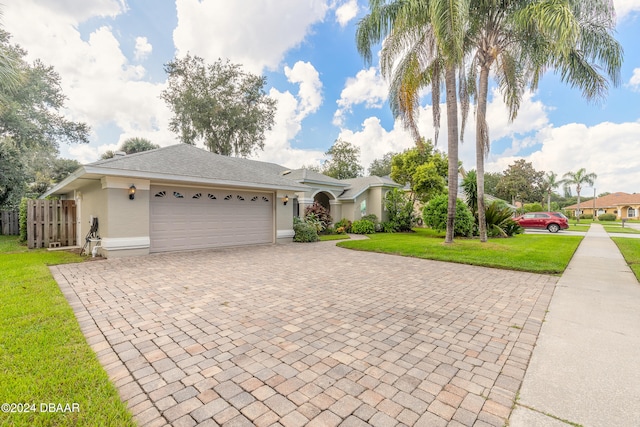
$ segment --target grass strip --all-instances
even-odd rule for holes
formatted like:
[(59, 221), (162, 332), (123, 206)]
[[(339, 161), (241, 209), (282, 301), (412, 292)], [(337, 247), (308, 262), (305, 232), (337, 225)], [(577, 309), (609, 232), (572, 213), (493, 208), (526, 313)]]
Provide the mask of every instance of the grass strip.
[(634, 273), (638, 281), (640, 281), (640, 239), (620, 237), (613, 237), (611, 238), (618, 247), (628, 265)]
[[(29, 250), (17, 244), (15, 236), (0, 236), (0, 403), (16, 404), (16, 411), (22, 403), (22, 411), (28, 406), (28, 412), (0, 412), (0, 426), (135, 426), (132, 417), (83, 335), (72, 310), (58, 287), (47, 266), (82, 261), (82, 257), (63, 251)], [(63, 413), (56, 410), (67, 406), (70, 410)], [(55, 412), (51, 411), (51, 404), (58, 405)]]
[(343, 240), (347, 240), (351, 238), (348, 235), (344, 234), (334, 234), (330, 235), (319, 235), (319, 240), (322, 241), (328, 241)]
[(368, 235), (368, 240), (338, 242), (337, 246), (351, 249), (384, 253), (450, 262), (513, 270), (547, 274), (559, 274), (564, 271), (583, 237), (579, 236), (524, 234), (509, 238), (496, 238), (482, 244), (478, 239), (456, 238), (453, 244), (445, 244), (442, 233), (436, 233), (429, 229), (415, 229), (413, 233), (383, 233)]
[(636, 234), (640, 234), (640, 230), (628, 227), (615, 226), (609, 225), (605, 225), (604, 228), (607, 233), (615, 233)]

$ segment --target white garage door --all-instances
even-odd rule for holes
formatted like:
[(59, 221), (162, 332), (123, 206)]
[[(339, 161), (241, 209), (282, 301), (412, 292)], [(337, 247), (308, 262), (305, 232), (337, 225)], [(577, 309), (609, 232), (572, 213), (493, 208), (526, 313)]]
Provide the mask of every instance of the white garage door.
[(269, 193), (212, 189), (193, 189), (176, 187), (152, 186), (150, 194), (150, 228), (151, 252), (159, 252), (257, 244), (272, 243), (274, 238), (273, 226), (273, 193)]

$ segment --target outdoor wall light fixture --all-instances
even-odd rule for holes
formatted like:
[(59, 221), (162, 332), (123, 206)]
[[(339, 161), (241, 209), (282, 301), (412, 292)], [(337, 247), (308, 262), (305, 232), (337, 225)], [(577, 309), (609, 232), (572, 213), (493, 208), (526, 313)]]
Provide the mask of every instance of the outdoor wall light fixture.
[(134, 200), (136, 191), (136, 189), (135, 185), (132, 184), (129, 188), (129, 198), (130, 200)]
[(283, 200), (283, 204), (286, 206), (289, 200), (288, 195), (285, 195), (282, 200)]

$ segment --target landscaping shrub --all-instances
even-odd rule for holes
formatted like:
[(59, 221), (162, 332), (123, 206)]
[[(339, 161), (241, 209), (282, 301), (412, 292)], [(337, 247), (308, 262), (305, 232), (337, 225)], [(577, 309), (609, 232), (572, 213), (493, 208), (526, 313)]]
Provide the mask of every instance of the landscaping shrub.
[[(428, 204), (423, 209), (423, 214), (424, 224), (432, 228), (437, 231), (442, 231), (446, 230), (448, 199), (448, 195), (439, 195), (430, 200)], [(454, 235), (459, 236), (468, 237), (472, 235), (475, 222), (474, 218), (466, 204), (458, 198), (456, 201), (456, 210), (454, 230)]]
[(335, 224), (336, 228), (343, 228), (344, 232), (347, 233), (351, 232), (352, 223), (349, 219), (343, 218)]
[(580, 219), (593, 219), (593, 215), (591, 214), (581, 214), (580, 217)]
[(371, 234), (375, 233), (375, 224), (371, 221), (367, 219), (362, 219), (354, 221), (351, 228), (351, 232), (357, 234)]
[(294, 216), (294, 242), (314, 242), (318, 241), (318, 235), (316, 226), (300, 219), (300, 218)]
[(522, 233), (523, 229), (512, 219), (512, 213), (510, 209), (503, 204), (499, 204), (498, 202), (492, 202), (486, 209), (485, 216), (487, 227), (487, 232), (490, 237), (510, 237), (516, 234)]
[(598, 216), (598, 220), (601, 221), (615, 221), (617, 218), (615, 214), (607, 213), (606, 214), (602, 214)]
[(329, 226), (327, 227), (318, 234), (329, 235), (336, 234), (336, 230), (333, 226)]
[(540, 203), (526, 203), (528, 204), (524, 204), (523, 208), (525, 213), (532, 212), (538, 212), (545, 211), (545, 210)]
[(309, 225), (314, 227), (316, 231), (316, 233), (319, 233), (325, 229), (325, 228), (322, 222), (314, 213), (309, 213), (305, 215), (304, 222)]
[(316, 220), (319, 221), (322, 226), (323, 227), (317, 231), (322, 231), (332, 223), (332, 218), (328, 211), (325, 207), (315, 201), (313, 204), (305, 208), (305, 219), (310, 215), (314, 215)]
[(27, 241), (28, 237), (27, 232), (27, 222), (28, 198), (22, 198), (19, 207), (19, 231), (20, 235), (19, 240), (23, 243)]
[(376, 215), (374, 214), (369, 214), (362, 217), (361, 220), (366, 220), (370, 221), (375, 224), (376, 223), (378, 222), (378, 219)]
[[(411, 230), (416, 220), (412, 201), (404, 192), (396, 188), (387, 192), (385, 196), (385, 205), (388, 215), (388, 222), (382, 224), (381, 229), (386, 232), (398, 231), (398, 232)], [(390, 229), (389, 225), (393, 226)]]
[(395, 223), (390, 221), (386, 221), (386, 222), (381, 223), (381, 231), (385, 233), (394, 233), (396, 230), (396, 225)]
[(525, 231), (524, 230), (519, 224), (512, 219), (507, 219), (501, 226), (502, 230), (504, 231), (507, 236), (511, 237), (517, 234), (521, 234)]

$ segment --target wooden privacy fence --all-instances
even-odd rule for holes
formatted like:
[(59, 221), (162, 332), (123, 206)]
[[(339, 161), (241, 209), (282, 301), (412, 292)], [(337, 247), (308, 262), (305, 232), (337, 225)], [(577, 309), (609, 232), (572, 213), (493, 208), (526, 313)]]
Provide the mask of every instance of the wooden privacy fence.
[(29, 200), (27, 211), (27, 239), (29, 248), (56, 247), (72, 246), (76, 245), (77, 240), (76, 231), (76, 205), (74, 200)]
[(0, 234), (7, 235), (19, 235), (19, 210), (4, 210), (0, 211)]

